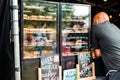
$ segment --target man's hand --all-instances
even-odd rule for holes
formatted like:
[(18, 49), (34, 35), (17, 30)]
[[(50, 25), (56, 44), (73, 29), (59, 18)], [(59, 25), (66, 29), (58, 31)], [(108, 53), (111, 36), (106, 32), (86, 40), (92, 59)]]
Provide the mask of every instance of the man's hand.
[(95, 49), (94, 52), (96, 56), (96, 57), (100, 57), (101, 55), (101, 50), (99, 49)]

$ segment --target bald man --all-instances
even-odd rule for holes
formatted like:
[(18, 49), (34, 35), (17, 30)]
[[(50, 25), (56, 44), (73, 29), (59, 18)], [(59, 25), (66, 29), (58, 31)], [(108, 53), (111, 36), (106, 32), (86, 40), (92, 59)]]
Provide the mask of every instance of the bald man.
[[(120, 29), (115, 25), (111, 23), (110, 24), (109, 17), (105, 12), (100, 12), (96, 14), (93, 19), (92, 34), (92, 48), (93, 48), (95, 53), (97, 57), (101, 56), (105, 65), (107, 71), (116, 70), (114, 71), (120, 70)], [(117, 79), (113, 79), (116, 80), (117, 80)], [(120, 79), (119, 77), (118, 80), (119, 79)]]

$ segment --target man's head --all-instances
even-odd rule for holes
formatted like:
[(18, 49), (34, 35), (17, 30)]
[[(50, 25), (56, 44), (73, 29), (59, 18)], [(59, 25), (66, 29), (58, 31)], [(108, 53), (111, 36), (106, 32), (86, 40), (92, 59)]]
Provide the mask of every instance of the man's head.
[(93, 19), (93, 24), (97, 24), (102, 23), (106, 21), (109, 21), (109, 16), (107, 15), (108, 14), (104, 12), (100, 12), (96, 14)]

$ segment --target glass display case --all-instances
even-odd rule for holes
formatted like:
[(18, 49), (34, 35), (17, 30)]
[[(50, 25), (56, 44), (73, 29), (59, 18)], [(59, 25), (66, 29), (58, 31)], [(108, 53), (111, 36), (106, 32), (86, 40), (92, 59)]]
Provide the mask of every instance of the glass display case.
[[(77, 72), (76, 64), (79, 64), (80, 71), (78, 72), (86, 72), (78, 75), (82, 78), (92, 76), (91, 56), (90, 41), (90, 37), (91, 17), (91, 6), (89, 5), (84, 4), (62, 3), (45, 1), (31, 0), (24, 0), (23, 3), (23, 51), (23, 58), (24, 60), (31, 59), (40, 59), (39, 64), (40, 62), (40, 68), (42, 68), (42, 80), (59, 80), (59, 69), (58, 71), (59, 66), (62, 66), (62, 71), (60, 72), (66, 72), (61, 76), (64, 76), (64, 79), (67, 79), (65, 75), (70, 72), (74, 72), (74, 78), (76, 78), (78, 74), (77, 74), (76, 70)], [(80, 67), (85, 65), (86, 67), (89, 66), (89, 70), (85, 68)], [(87, 74), (85, 73), (90, 72)], [(55, 74), (50, 74), (53, 73)]]
[(62, 3), (61, 2), (61, 7), (62, 19), (62, 23), (61, 21), (62, 27), (62, 54), (63, 56), (68, 55), (75, 55), (81, 53), (79, 52), (88, 51), (90, 50), (89, 44), (90, 40), (89, 37), (90, 39), (89, 35), (90, 36), (89, 30), (90, 32), (91, 18), (91, 9), (90, 5), (78, 4)]
[(24, 38), (23, 42), (24, 44), (23, 48), (24, 52), (23, 53), (23, 57), (24, 59), (29, 58), (36, 58), (40, 57), (41, 54), (58, 54), (57, 49), (57, 44), (56, 46), (57, 38), (57, 32), (56, 34), (57, 30), (57, 18), (58, 14), (57, 16), (58, 5), (55, 3), (42, 2), (38, 1), (40, 2), (34, 1), (24, 1), (23, 5), (24, 7), (24, 15), (23, 13), (24, 21)]
[[(57, 39), (58, 33), (58, 3), (54, 2), (39, 1), (33, 0), (34, 1), (28, 0), (24, 0), (23, 3), (23, 21), (24, 19), (23, 26), (23, 57), (24, 61), (27, 61), (27, 62), (23, 64), (23, 74), (25, 74), (25, 72), (33, 72), (33, 70), (38, 69), (38, 73), (35, 78), (35, 80), (38, 75), (38, 77), (40, 76), (42, 80), (58, 80), (58, 76), (59, 58), (58, 47), (57, 42), (58, 44), (58, 37)], [(37, 60), (39, 60), (39, 62), (36, 62), (39, 67), (29, 70), (24, 69), (27, 67), (25, 66), (27, 63), (31, 63), (28, 61), (34, 61), (34, 59)], [(26, 75), (23, 75), (23, 80), (25, 80), (29, 79), (28, 75), (32, 73), (30, 73)], [(41, 69), (43, 71), (39, 71), (40, 67)], [(42, 75), (42, 76), (39, 74), (40, 72)]]
[[(70, 69), (79, 69), (79, 71), (77, 70), (80, 74), (76, 74), (76, 76), (74, 74), (74, 78), (75, 77), (79, 77), (80, 79), (93, 76), (93, 67), (91, 57), (90, 41), (90, 37), (91, 21), (91, 7), (90, 5), (82, 4), (65, 3), (60, 3), (61, 11), (61, 18), (60, 22), (61, 26), (61, 37), (62, 43), (61, 47), (62, 61), (63, 70), (67, 71), (67, 70), (69, 71)], [(63, 76), (67, 76), (66, 73), (63, 72)], [(73, 76), (69, 76), (69, 78), (65, 77), (68, 79), (73, 77)], [(77, 68), (76, 64), (77, 64), (80, 66)], [(74, 80), (76, 79), (72, 79)]]

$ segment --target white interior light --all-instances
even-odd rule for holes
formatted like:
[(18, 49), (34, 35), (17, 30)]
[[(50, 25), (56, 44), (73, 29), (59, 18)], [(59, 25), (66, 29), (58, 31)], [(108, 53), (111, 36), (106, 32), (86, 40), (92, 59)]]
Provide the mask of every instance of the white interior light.
[(102, 0), (105, 2), (107, 2), (107, 0)]
[(109, 18), (112, 18), (112, 15), (110, 15)]

